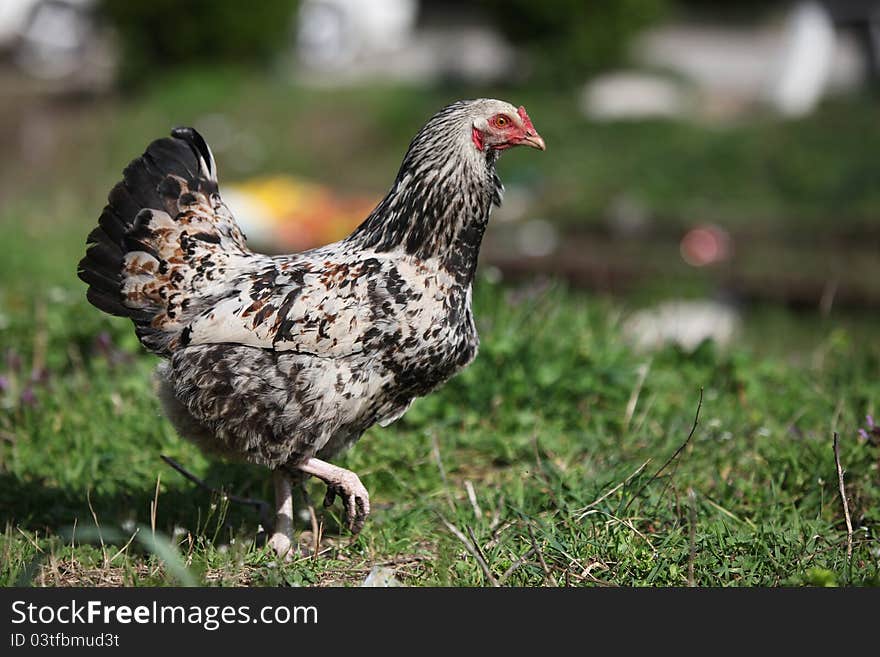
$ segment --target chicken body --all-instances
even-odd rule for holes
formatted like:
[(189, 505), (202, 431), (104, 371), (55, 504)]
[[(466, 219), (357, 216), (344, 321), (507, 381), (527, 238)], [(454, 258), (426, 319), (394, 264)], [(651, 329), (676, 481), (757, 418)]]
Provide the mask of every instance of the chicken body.
[[(286, 267), (303, 280), (294, 288), (304, 316), (287, 331), (314, 332), (315, 343), (308, 352), (302, 348), (270, 349), (236, 342), (200, 343), (178, 349), (158, 368), (160, 395), (169, 416), (183, 435), (193, 438), (205, 449), (277, 469), (300, 463), (313, 456), (328, 460), (350, 446), (374, 423), (389, 424), (402, 415), (415, 397), (425, 395), (469, 363), (476, 355), (478, 339), (470, 307), (470, 290), (443, 271), (429, 267), (412, 256), (356, 253), (346, 260), (326, 247), (299, 257), (271, 259), (275, 290), (286, 290), (276, 282), (291, 277), (277, 272)], [(275, 344), (286, 345), (283, 321), (278, 322), (278, 311), (270, 311), (272, 301), (254, 302), (251, 288), (213, 307), (228, 323), (232, 318), (244, 320), (231, 330), (271, 331)], [(239, 274), (239, 279), (253, 285), (260, 275)], [(292, 292), (271, 295), (282, 303)], [(280, 317), (290, 317), (296, 311), (292, 308)], [(319, 273), (300, 275), (313, 267)]]
[(330, 502), (336, 493), (342, 495), (351, 530), (359, 531), (369, 511), (368, 495), (356, 475), (326, 462), (354, 443), (373, 423), (388, 424), (401, 416), (416, 397), (426, 395), (472, 361), (479, 345), (471, 307), (471, 289), (479, 248), (492, 206), (501, 202), (502, 187), (494, 168), (499, 151), (521, 143), (544, 148), (524, 110), (494, 99), (456, 102), (437, 113), (414, 138), (389, 193), (357, 230), (342, 241), (299, 254), (272, 257), (252, 252), (221, 198), (212, 154), (201, 135), (188, 128), (174, 130), (171, 138), (157, 140), (125, 169), (123, 181), (113, 189), (78, 272), (89, 285), (88, 300), (106, 312), (131, 318), (143, 346), (166, 359), (158, 367), (159, 393), (166, 412), (178, 431), (207, 451), (269, 467), (275, 472), (280, 531), (272, 540), (278, 552), (289, 550), (290, 504), (289, 476), (315, 475), (328, 482)]

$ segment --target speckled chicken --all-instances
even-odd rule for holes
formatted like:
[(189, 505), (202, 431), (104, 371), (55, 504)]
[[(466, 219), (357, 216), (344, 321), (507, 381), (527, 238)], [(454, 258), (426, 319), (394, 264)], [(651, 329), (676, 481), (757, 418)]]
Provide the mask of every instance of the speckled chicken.
[(353, 234), (336, 243), (293, 255), (271, 256), (253, 253), (220, 196), (215, 162), (206, 141), (192, 128), (174, 129), (170, 138), (156, 140), (124, 170), (124, 180), (114, 187), (77, 272), (88, 285), (88, 301), (106, 313), (131, 318), (143, 347), (163, 358), (157, 370), (159, 394), (167, 415), (178, 431), (210, 453), (266, 466), (274, 472), (277, 523), (269, 543), (281, 555), (290, 553), (292, 521), (291, 481), (312, 474), (328, 485), (326, 504), (341, 496), (350, 531), (360, 532), (369, 513), (369, 495), (356, 474), (327, 462), (353, 444), (373, 424), (387, 425), (402, 416), (415, 398), (426, 395), (470, 363), (477, 353), (478, 339), (471, 308), (471, 290), (480, 246), (492, 206), (501, 203), (502, 186), (494, 168), (500, 152), (517, 144), (545, 149), (525, 110), (497, 99), (456, 101), (433, 116), (412, 141), (390, 191)]

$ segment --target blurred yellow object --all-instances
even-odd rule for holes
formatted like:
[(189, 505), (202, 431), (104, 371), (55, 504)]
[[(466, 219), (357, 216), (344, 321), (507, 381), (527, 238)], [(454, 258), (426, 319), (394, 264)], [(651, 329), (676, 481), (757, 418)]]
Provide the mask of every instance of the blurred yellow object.
[(333, 242), (346, 236), (360, 224), (378, 203), (378, 197), (344, 195), (327, 186), (291, 176), (277, 175), (251, 179), (224, 186), (224, 199), (254, 247), (274, 251), (300, 251)]

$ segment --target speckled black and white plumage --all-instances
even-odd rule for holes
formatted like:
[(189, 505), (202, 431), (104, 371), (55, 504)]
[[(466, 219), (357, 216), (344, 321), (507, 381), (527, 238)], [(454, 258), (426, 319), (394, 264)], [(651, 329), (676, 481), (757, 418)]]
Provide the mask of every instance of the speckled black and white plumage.
[(437, 113), (414, 138), (390, 191), (359, 228), (342, 241), (302, 253), (272, 257), (252, 252), (219, 195), (215, 162), (204, 140), (192, 129), (176, 129), (170, 138), (157, 140), (124, 171), (124, 180), (113, 189), (78, 274), (89, 284), (88, 300), (104, 311), (131, 318), (143, 346), (166, 359), (158, 367), (159, 392), (168, 416), (182, 434), (212, 452), (277, 469), (293, 469), (313, 457), (329, 459), (355, 442), (372, 424), (388, 424), (401, 416), (416, 397), (426, 395), (472, 361), (477, 354), (478, 338), (471, 309), (471, 289), (480, 245), (492, 206), (501, 202), (502, 188), (494, 167), (500, 148), (485, 147), (473, 137), (491, 115), (524, 116), (531, 134), (538, 138), (524, 112), (498, 100), (456, 102)]

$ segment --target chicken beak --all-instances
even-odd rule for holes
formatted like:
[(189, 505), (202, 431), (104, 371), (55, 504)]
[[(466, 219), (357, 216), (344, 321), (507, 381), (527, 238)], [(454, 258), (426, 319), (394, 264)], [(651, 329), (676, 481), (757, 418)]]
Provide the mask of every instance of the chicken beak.
[(525, 145), (545, 151), (546, 147), (545, 143), (542, 137), (533, 131), (530, 131), (520, 140), (519, 145)]

